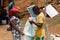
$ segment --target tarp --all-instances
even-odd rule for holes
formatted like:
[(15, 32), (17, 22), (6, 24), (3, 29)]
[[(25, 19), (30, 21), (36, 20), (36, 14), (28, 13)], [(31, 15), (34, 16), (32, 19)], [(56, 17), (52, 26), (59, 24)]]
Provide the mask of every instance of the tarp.
[[(26, 25), (25, 23), (24, 31), (22, 31), (26, 34), (25, 35), (29, 36), (34, 37), (35, 33), (35, 27), (37, 27), (33, 24), (31, 25), (27, 19)], [(35, 21), (35, 18), (32, 19)]]
[(27, 9), (31, 17), (36, 17), (36, 16), (33, 11), (34, 10), (32, 10), (35, 5), (34, 5), (27, 7)]
[(57, 10), (50, 4), (47, 6), (46, 7), (46, 13), (52, 18), (58, 14)]

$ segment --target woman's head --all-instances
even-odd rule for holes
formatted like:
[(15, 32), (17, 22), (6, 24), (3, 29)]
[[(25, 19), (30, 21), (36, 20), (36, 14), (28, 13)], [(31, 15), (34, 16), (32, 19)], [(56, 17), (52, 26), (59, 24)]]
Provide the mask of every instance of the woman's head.
[(20, 11), (19, 13), (20, 8), (17, 6), (13, 6), (11, 10), (10, 10), (12, 14), (12, 16), (16, 16), (19, 17), (19, 15)]
[(19, 16), (20, 12), (16, 11), (15, 13), (14, 11), (12, 15), (20, 18), (20, 14)]

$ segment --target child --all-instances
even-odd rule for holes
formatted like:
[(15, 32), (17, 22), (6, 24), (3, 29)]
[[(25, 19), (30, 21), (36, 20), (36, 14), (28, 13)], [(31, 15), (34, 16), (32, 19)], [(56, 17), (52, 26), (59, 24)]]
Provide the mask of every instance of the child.
[(29, 19), (30, 21), (29, 20), (30, 24), (35, 24), (36, 26), (36, 28), (34, 40), (44, 40), (45, 33), (44, 26), (44, 16), (43, 12), (39, 11), (39, 8), (36, 6), (33, 7), (33, 12), (37, 15), (36, 20), (36, 22), (35, 22), (31, 19)]

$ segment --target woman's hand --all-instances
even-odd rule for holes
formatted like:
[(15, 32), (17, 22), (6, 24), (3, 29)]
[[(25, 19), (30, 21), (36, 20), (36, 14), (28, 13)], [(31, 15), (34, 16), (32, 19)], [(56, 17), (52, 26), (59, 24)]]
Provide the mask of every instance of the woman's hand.
[(23, 34), (25, 33), (21, 32), (22, 35), (25, 35)]

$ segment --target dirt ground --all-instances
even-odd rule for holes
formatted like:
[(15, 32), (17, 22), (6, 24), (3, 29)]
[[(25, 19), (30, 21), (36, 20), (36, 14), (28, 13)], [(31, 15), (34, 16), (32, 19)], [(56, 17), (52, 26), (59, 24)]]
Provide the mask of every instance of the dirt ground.
[[(12, 40), (12, 36), (11, 32), (10, 32), (6, 30), (8, 25), (2, 25), (4, 26), (0, 26), (0, 40)], [(52, 26), (48, 28), (49, 32), (49, 33), (53, 33), (58, 34), (60, 35), (60, 24), (58, 24), (53, 26)]]
[[(10, 32), (6, 30), (8, 25), (3, 25), (1, 26), (0, 27), (0, 40), (12, 40), (12, 36), (11, 32)], [(32, 0), (26, 0), (28, 1), (24, 0), (16, 0), (15, 3), (16, 5), (20, 6), (21, 10), (20, 10), (22, 15), (22, 13), (26, 14), (25, 10), (26, 12), (27, 9), (25, 8), (35, 3), (32, 2)], [(56, 25), (51, 26), (47, 29), (49, 29), (49, 33), (55, 33), (60, 34), (60, 24), (56, 24)], [(43, 3), (44, 0), (40, 1), (42, 0), (39, 0), (38, 3), (37, 3), (39, 7), (44, 5), (44, 1)], [(60, 12), (60, 5), (59, 5), (55, 8), (57, 8), (58, 12)], [(26, 20), (24, 18), (28, 15), (24, 16), (23, 20)], [(48, 19), (50, 20), (49, 17)], [(35, 1), (35, 2), (36, 2), (37, 1)], [(34, 0), (33, 0), (33, 1), (34, 1)]]
[(60, 24), (57, 24), (48, 28), (49, 33), (58, 34), (60, 35)]
[(0, 26), (0, 40), (12, 40), (12, 36), (11, 32), (9, 32), (6, 30), (8, 26), (9, 25), (2, 25), (4, 26)]

